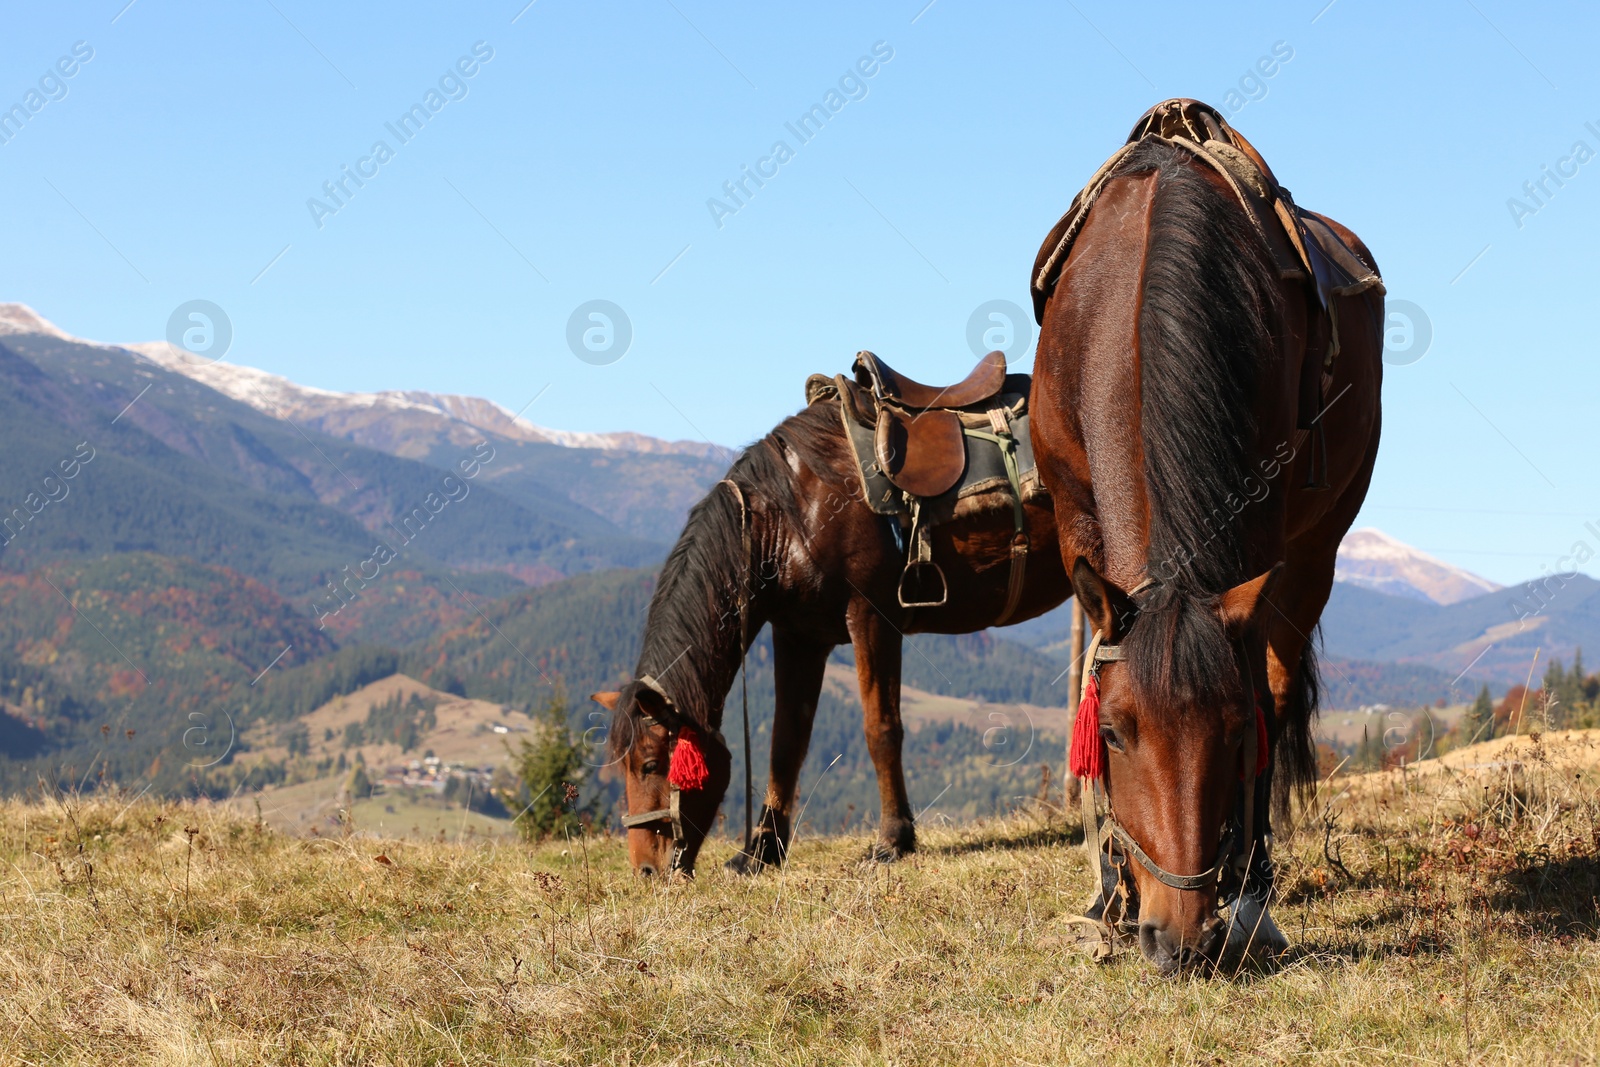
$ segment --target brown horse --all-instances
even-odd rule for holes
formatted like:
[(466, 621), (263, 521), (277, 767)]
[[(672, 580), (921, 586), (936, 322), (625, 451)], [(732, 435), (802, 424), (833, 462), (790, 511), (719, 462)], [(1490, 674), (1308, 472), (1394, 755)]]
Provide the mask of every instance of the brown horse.
[[(1134, 933), (1145, 957), (1165, 973), (1201, 959), (1280, 953), (1288, 945), (1266, 911), (1274, 872), (1267, 854), (1270, 813), (1284, 817), (1290, 795), (1316, 781), (1313, 724), (1319, 683), (1311, 638), (1331, 590), (1337, 545), (1361, 506), (1375, 462), (1380, 426), (1382, 289), (1369, 251), (1349, 229), (1307, 211), (1298, 236), (1272, 212), (1293, 221), (1297, 210), (1253, 149), (1210, 109), (1191, 101), (1170, 101), (1153, 109), (1041, 248), (1033, 280), (1041, 330), (1032, 397), (1036, 456), (1055, 504), (1064, 561), (1101, 647), (1087, 667), (1100, 710), (1073, 738), (1106, 797), (1100, 895), (1089, 913), (1113, 938)], [(1356, 284), (1318, 287), (1328, 256), (1311, 249), (1303, 271), (1283, 250), (1325, 227), (1366, 272)]]
[[(594, 694), (612, 713), (609, 749), (625, 775), (631, 864), (641, 874), (691, 872), (730, 779), (731, 753), (721, 734), (725, 700), (752, 638), (771, 623), (776, 695), (768, 788), (750, 851), (740, 853), (728, 866), (747, 873), (783, 861), (794, 826), (798, 777), (804, 762), (828, 656), (835, 645), (853, 644), (868, 746), (880, 783), (881, 825), (873, 855), (887, 861), (915, 849), (915, 828), (901, 763), (900, 695), (902, 635), (913, 633), (972, 633), (994, 624), (1007, 605), (1014, 516), (1009, 506), (933, 526), (932, 553), (949, 586), (944, 606), (904, 608), (897, 591), (907, 553), (894, 519), (876, 513), (864, 502), (859, 466), (844, 432), (838, 403), (818, 399), (739, 455), (723, 481), (695, 506), (662, 571), (651, 603), (634, 680), (615, 693)], [(1061, 604), (1069, 590), (1048, 498), (1041, 493), (1025, 499), (1024, 518), (1031, 549), (1021, 599), (1007, 621), (1023, 621)]]

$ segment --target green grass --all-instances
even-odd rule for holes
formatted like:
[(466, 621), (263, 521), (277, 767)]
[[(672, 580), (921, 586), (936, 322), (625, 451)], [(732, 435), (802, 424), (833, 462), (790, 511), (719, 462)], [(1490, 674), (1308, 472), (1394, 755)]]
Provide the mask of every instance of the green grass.
[(631, 876), (618, 838), (544, 843), (289, 837), (222, 809), (99, 798), (1, 806), (0, 1061), (44, 1063), (942, 1063), (1594, 1063), (1600, 1042), (1600, 944), (1595, 934), (1600, 806), (1592, 780), (1594, 734), (1560, 741), (1517, 739), (1433, 773), (1339, 779), (1281, 846), (1279, 921), (1297, 948), (1269, 974), (1156, 976), (1133, 954), (1096, 966), (1070, 947), (1070, 926), (1091, 884), (1074, 828), (1043, 813), (924, 833), (921, 853), (893, 867), (863, 866), (867, 836), (799, 840), (788, 871), (740, 881), (720, 872), (731, 845), (714, 843), (692, 884), (647, 884)]
[(432, 799), (415, 799), (395, 791), (355, 802), (350, 813), (355, 826), (383, 837), (412, 838), (425, 837), (438, 838), (442, 835), (446, 841), (460, 843), (473, 836), (507, 835), (515, 832), (509, 818), (497, 818)]

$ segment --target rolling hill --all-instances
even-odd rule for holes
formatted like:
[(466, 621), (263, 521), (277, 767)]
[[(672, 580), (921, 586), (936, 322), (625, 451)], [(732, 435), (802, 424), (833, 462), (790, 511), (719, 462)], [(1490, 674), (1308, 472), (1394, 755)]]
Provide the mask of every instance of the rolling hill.
[(150, 783), (165, 792), (183, 792), (192, 770), (223, 758), (226, 736), (259, 694), (254, 682), (276, 664), (284, 668), (330, 655), (335, 648), (330, 636), (280, 595), (258, 581), (228, 569), (147, 553), (118, 553), (83, 562), (56, 562), (25, 575), (0, 574), (0, 696), (4, 705), (6, 759), (0, 759), (0, 788), (12, 792), (45, 782), (89, 780), (91, 776)]
[[(585, 699), (591, 691), (614, 688), (632, 673), (654, 584), (652, 572), (589, 573), (546, 587), (524, 590), (486, 607), (484, 614), (414, 649), (403, 659), (405, 673), (435, 688), (491, 702), (524, 706), (559, 691), (572, 698), (572, 726), (597, 742), (602, 740), (610, 717)], [(905, 759), (912, 797), (920, 806), (939, 798), (942, 810), (967, 816), (1003, 811), (1010, 798), (1036, 791), (1040, 762), (1058, 763), (1063, 741), (1052, 715), (1033, 715), (1018, 704), (1060, 704), (1063, 693), (1049, 684), (1062, 672), (1052, 660), (1012, 641), (980, 634), (963, 637), (912, 635), (904, 657), (906, 684), (920, 691), (908, 703), (939, 696), (961, 698), (966, 703), (943, 714), (920, 714), (906, 736)], [(861, 714), (847, 647), (835, 651), (832, 684), (824, 686), (802, 779), (814, 825), (834, 827), (877, 816), (877, 778), (862, 735)], [(749, 655), (754, 774), (758, 787), (766, 780), (774, 694), (769, 630), (762, 633)], [(1004, 722), (971, 722), (972, 701), (995, 705)], [(734, 738), (738, 713), (736, 687), (728, 705), (725, 731)], [(734, 740), (734, 782), (742, 781), (743, 754)], [(828, 788), (812, 792), (812, 786), (826, 775)], [(733, 819), (738, 804), (724, 808)]]
[(1535, 651), (1541, 650), (1541, 665), (1556, 657), (1569, 662), (1575, 649), (1600, 649), (1600, 583), (1581, 574), (1566, 580), (1555, 576), (1534, 584), (1542, 591), (1543, 611), (1527, 586), (1507, 588), (1448, 605), (1426, 603), (1407, 597), (1396, 597), (1344, 583), (1337, 584), (1323, 619), (1323, 634), (1330, 655), (1432, 668), (1450, 679), (1465, 672), (1462, 685), (1490, 681), (1497, 690), (1524, 681)]

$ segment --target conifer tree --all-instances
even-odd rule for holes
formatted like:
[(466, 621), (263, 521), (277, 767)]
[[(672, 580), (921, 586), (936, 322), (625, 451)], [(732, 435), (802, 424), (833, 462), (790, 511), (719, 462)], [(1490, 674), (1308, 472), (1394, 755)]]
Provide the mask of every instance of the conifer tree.
[(1462, 744), (1467, 745), (1488, 740), (1493, 737), (1494, 709), (1487, 683), (1482, 688), (1474, 703), (1463, 715), (1459, 728)]

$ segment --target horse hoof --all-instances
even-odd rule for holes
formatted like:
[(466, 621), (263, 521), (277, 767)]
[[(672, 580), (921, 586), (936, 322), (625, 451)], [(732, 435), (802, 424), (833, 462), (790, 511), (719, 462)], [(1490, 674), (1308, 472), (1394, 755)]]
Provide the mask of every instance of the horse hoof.
[(743, 852), (739, 852), (725, 863), (724, 867), (729, 872), (742, 876), (753, 876), (759, 874), (767, 866), (755, 857)]
[(867, 861), (872, 863), (885, 864), (894, 863), (908, 855), (912, 851), (894, 844), (880, 841), (874, 843), (869, 849), (867, 855)]
[(1235, 905), (1230, 919), (1227, 938), (1221, 953), (1221, 961), (1227, 966), (1241, 966), (1245, 964), (1264, 965), (1275, 962), (1286, 954), (1290, 947), (1288, 940), (1271, 916), (1265, 904), (1244, 896)]
[(747, 852), (742, 850), (725, 864), (726, 869), (740, 875), (753, 875), (758, 874), (767, 867), (778, 867), (782, 865), (785, 851), (785, 847), (772, 837), (758, 836), (753, 845), (753, 851)]

